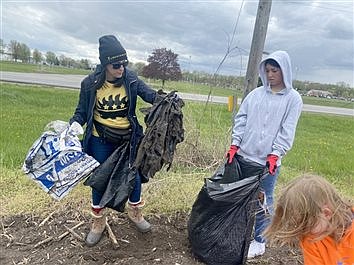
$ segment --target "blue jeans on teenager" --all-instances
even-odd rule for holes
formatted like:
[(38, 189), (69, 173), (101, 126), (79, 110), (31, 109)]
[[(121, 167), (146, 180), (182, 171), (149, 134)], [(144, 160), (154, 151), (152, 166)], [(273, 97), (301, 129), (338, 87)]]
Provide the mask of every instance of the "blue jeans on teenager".
[(266, 206), (264, 210), (261, 205), (256, 209), (255, 232), (254, 239), (258, 242), (265, 243), (265, 240), (262, 234), (270, 223), (272, 215), (274, 214), (274, 191), (278, 176), (280, 172), (280, 165), (276, 170), (274, 175), (267, 174), (264, 179), (261, 180), (260, 187), (261, 192), (265, 192), (265, 198)]
[[(102, 163), (118, 148), (119, 144), (115, 144), (107, 141), (99, 137), (91, 136), (89, 143), (89, 147), (88, 154), (95, 158), (99, 163)], [(137, 203), (140, 201), (141, 191), (141, 179), (138, 173), (135, 178), (135, 185), (129, 197), (129, 201), (133, 203)], [(102, 199), (103, 194), (96, 190), (97, 189), (92, 188), (92, 205), (96, 207), (100, 205), (101, 197)]]

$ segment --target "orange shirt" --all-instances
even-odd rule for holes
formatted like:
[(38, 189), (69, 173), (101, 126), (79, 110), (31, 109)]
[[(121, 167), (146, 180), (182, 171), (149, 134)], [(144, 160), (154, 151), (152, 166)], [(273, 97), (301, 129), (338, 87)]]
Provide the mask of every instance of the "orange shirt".
[(304, 258), (304, 265), (354, 265), (354, 219), (351, 225), (346, 232), (342, 239), (337, 243), (330, 237), (328, 236), (318, 241), (312, 241), (310, 237), (306, 237), (305, 239), (301, 241), (300, 246), (301, 246)]

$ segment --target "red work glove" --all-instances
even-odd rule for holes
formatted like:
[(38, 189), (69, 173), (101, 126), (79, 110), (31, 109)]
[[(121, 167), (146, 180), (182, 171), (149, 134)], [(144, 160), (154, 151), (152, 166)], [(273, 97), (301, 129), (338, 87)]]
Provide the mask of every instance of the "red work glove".
[(239, 148), (239, 147), (235, 145), (231, 145), (229, 150), (226, 155), (226, 156), (228, 159), (227, 163), (229, 164), (233, 162), (232, 161), (236, 153), (238, 152)]
[(274, 175), (277, 167), (277, 161), (279, 158), (279, 157), (273, 154), (271, 154), (267, 156), (267, 160), (266, 165), (268, 168), (269, 174)]

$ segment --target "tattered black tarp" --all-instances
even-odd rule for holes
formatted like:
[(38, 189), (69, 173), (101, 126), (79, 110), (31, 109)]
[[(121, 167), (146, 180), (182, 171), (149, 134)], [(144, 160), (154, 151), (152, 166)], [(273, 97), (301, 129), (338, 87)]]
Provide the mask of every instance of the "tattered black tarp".
[(110, 155), (108, 159), (97, 168), (84, 183), (85, 186), (90, 186), (103, 194), (100, 204), (103, 207), (107, 207), (123, 212), (129, 196), (132, 191), (135, 184), (136, 170), (129, 168), (129, 141), (120, 146)]
[(145, 122), (147, 127), (143, 138), (139, 146), (136, 159), (134, 164), (146, 182), (151, 177), (164, 166), (167, 166), (168, 171), (172, 163), (176, 145), (184, 140), (183, 118), (182, 109), (184, 103), (182, 99), (176, 96), (174, 91), (167, 94), (158, 96), (152, 106), (141, 110), (145, 115)]
[(194, 203), (188, 223), (188, 233), (193, 253), (202, 261), (211, 265), (236, 265), (245, 264), (255, 218), (255, 212), (260, 181), (265, 171), (264, 166), (248, 161), (237, 155), (231, 165), (225, 164), (218, 169), (211, 178), (205, 179), (205, 183), (198, 195), (197, 199)]

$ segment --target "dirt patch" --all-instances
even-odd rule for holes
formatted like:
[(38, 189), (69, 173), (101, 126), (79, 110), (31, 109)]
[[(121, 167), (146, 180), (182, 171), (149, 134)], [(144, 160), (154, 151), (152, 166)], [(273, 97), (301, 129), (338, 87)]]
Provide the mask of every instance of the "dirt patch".
[[(169, 216), (151, 215), (147, 218), (153, 225), (153, 231), (146, 234), (137, 232), (127, 218), (126, 214), (113, 212), (109, 214), (109, 224), (118, 242), (116, 246), (110, 238), (107, 231), (98, 245), (90, 248), (85, 245), (82, 240), (89, 231), (90, 216), (74, 210), (63, 212), (56, 212), (46, 218), (33, 215), (18, 215), (1, 218), (0, 265), (17, 264), (39, 264), (43, 265), (72, 264), (123, 264), (136, 265), (153, 264), (176, 265), (180, 264), (193, 265), (203, 264), (195, 259), (190, 249), (187, 234), (187, 223), (189, 217), (185, 214), (177, 213)], [(298, 250), (283, 248), (268, 248), (265, 255), (248, 261), (247, 264), (271, 264), (278, 265), (282, 264), (293, 265), (302, 264), (301, 254)], [(71, 228), (81, 225), (73, 229), (74, 233), (67, 231)]]

